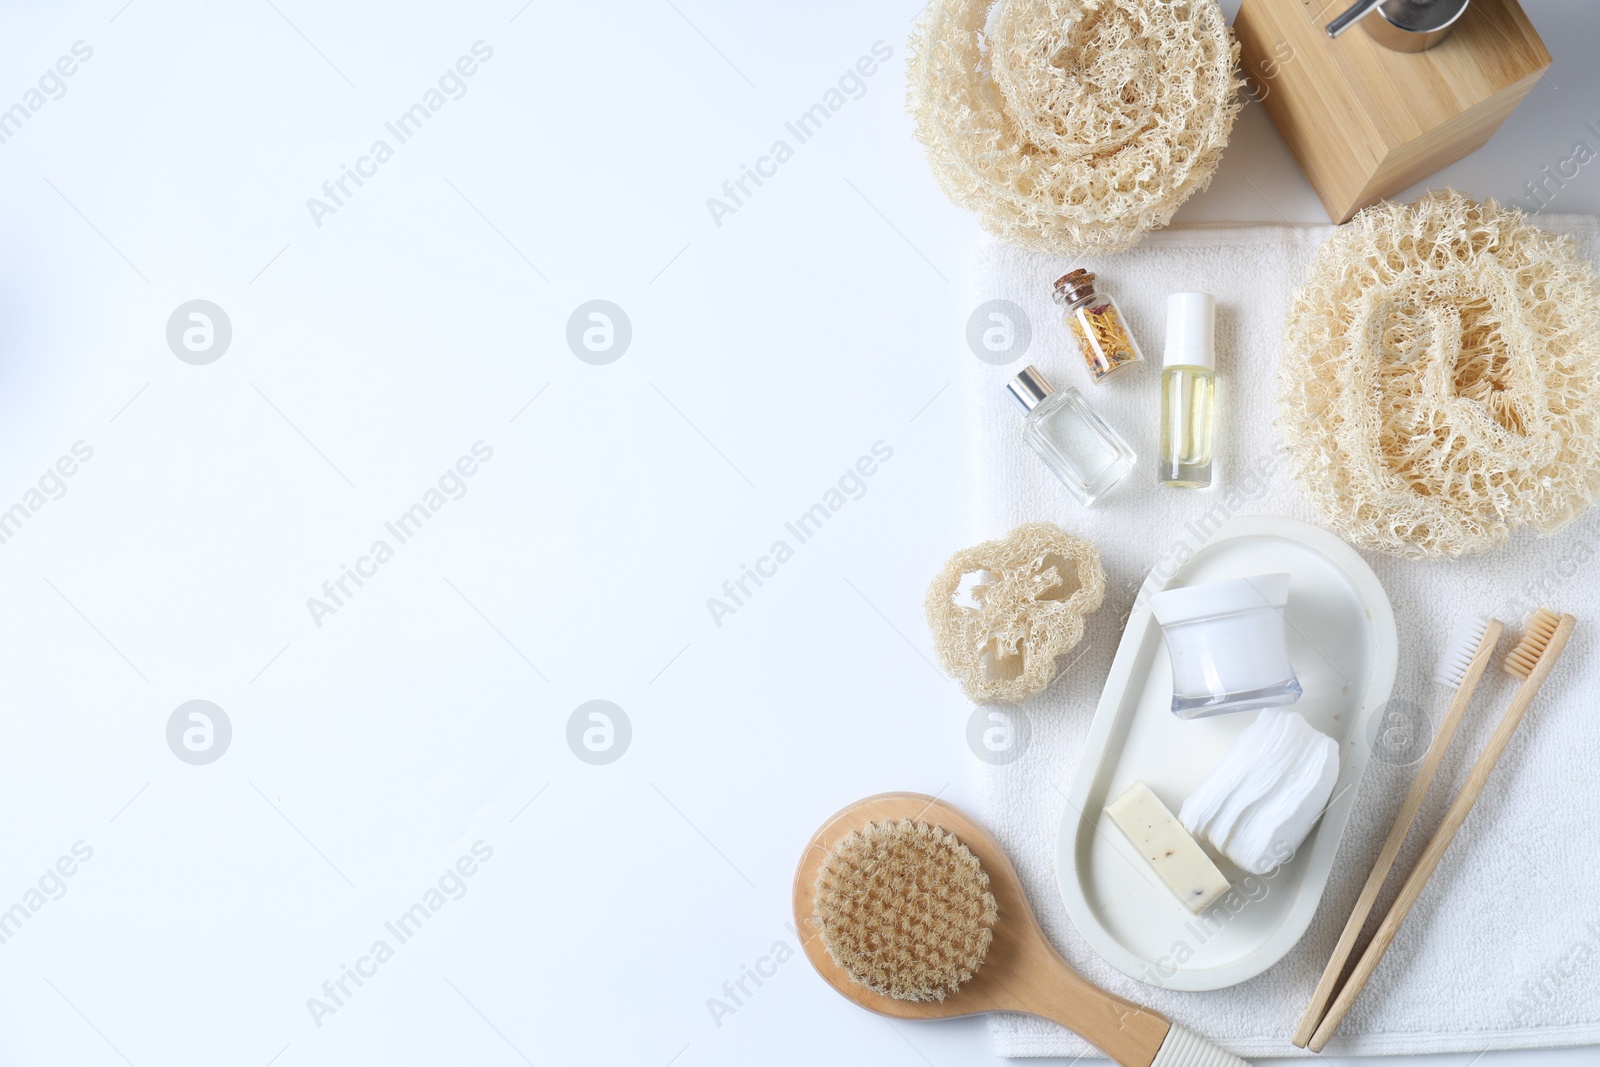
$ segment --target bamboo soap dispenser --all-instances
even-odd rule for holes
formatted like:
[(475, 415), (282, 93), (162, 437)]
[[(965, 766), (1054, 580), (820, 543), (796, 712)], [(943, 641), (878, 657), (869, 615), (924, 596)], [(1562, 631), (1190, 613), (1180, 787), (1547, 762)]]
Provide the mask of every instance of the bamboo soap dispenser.
[[(1242, 0), (1234, 26), (1248, 93), (1265, 107), (1334, 222), (1344, 223), (1362, 208), (1401, 191), (1484, 145), (1551, 65), (1551, 56), (1517, 0), (1472, 0), (1440, 44), (1419, 52), (1395, 51), (1364, 31), (1329, 36), (1327, 23), (1350, 3), (1346, 0)], [(1384, 0), (1383, 9), (1366, 15), (1364, 22), (1383, 18), (1387, 12), (1422, 6), (1418, 0)]]

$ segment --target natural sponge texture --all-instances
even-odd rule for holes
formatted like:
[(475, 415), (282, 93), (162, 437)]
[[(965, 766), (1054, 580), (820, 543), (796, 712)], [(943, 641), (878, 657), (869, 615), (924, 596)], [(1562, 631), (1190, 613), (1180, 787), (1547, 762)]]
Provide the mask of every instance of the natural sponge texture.
[(953, 834), (937, 826), (908, 820), (885, 820), (854, 831), (834, 845), (819, 870), (813, 914), (829, 956), (857, 982), (882, 995), (912, 1001), (942, 1000), (978, 972), (990, 945), (998, 908), (979, 860)]
[(1518, 212), (1442, 190), (1408, 205), (1382, 203), (1366, 210), (1330, 238), (1314, 258), (1308, 282), (1295, 291), (1289, 310), (1281, 365), (1279, 429), (1304, 492), (1335, 531), (1358, 545), (1413, 558), (1457, 557), (1499, 547), (1517, 526), (1554, 531), (1588, 508), (1600, 487), (1600, 282), (1570, 240), (1535, 228)]
[(1098, 609), (1104, 600), (1105, 578), (1096, 546), (1045, 521), (1019, 526), (1003, 539), (986, 542), (954, 554), (933, 580), (926, 595), (925, 612), (941, 663), (975, 703), (1013, 703), (1044, 690), (1054, 677), (1056, 658), (1076, 646), (1083, 637), (1086, 616)]
[(1043, 253), (1082, 255), (1121, 251), (1167, 222), (1190, 195), (1206, 186), (1215, 171), (1240, 105), (1235, 64), (1237, 52), (1217, 0), (998, 0), (931, 0), (912, 38), (908, 72), (908, 105), (940, 186), (955, 203), (978, 212), (983, 228), (1009, 242)]

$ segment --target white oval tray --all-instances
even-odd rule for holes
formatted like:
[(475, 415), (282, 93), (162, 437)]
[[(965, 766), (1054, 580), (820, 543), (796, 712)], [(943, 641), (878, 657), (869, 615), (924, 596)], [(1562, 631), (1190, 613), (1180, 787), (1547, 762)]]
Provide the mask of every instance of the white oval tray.
[[(1120, 971), (1145, 983), (1181, 990), (1215, 990), (1253, 978), (1283, 957), (1305, 932), (1324, 890), (1396, 671), (1397, 635), (1390, 602), (1374, 574), (1354, 550), (1329, 532), (1295, 520), (1271, 517), (1232, 518), (1168, 579), (1148, 576), (1123, 633), (1072, 784), (1058, 835), (1057, 875), (1067, 912), (1089, 946)], [(1102, 809), (1134, 781), (1143, 779), (1174, 814), (1221, 758), (1233, 739), (1259, 712), (1252, 711), (1181, 722), (1171, 713), (1171, 672), (1162, 634), (1148, 607), (1149, 595), (1164, 587), (1276, 572), (1292, 575), (1287, 615), (1292, 660), (1305, 693), (1294, 706), (1313, 726), (1340, 741), (1341, 765), (1333, 800), (1294, 858), (1267, 876), (1248, 875), (1208, 848), (1235, 887), (1201, 916), (1194, 916), (1176, 899)]]

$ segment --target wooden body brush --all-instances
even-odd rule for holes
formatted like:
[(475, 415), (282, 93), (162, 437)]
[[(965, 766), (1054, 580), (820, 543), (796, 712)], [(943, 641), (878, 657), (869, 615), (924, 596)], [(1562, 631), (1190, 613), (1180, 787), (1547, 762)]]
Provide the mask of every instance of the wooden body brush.
[(1572, 615), (1557, 616), (1540, 608), (1530, 619), (1521, 639), (1503, 661), (1505, 672), (1523, 680), (1522, 684), (1422, 854), (1340, 992), (1308, 1042), (1314, 1053), (1324, 1048), (1371, 977), (1483, 789), (1546, 678), (1553, 669), (1577, 622)]
[(796, 874), (793, 893), (795, 921), (807, 956), (822, 978), (850, 1000), (880, 1014), (907, 1019), (949, 1018), (989, 1012), (1024, 1013), (1048, 1019), (1072, 1030), (1124, 1067), (1249, 1067), (1245, 1062), (1155, 1012), (1095, 987), (1072, 969), (1050, 945), (1029, 906), (1017, 872), (993, 837), (965, 814), (938, 799), (917, 793), (885, 793), (852, 804), (831, 818), (809, 842)]

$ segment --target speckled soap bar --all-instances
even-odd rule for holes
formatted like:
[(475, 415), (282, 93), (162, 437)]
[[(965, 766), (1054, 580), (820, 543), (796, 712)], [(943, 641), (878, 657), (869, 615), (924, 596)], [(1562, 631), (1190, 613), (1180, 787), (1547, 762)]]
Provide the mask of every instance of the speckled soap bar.
[(1195, 914), (1200, 913), (1230, 888), (1230, 883), (1198, 844), (1144, 782), (1137, 781), (1105, 807), (1105, 812), (1141, 853), (1182, 904)]

